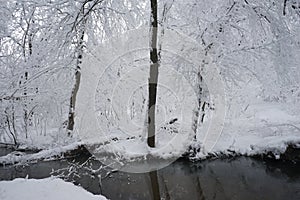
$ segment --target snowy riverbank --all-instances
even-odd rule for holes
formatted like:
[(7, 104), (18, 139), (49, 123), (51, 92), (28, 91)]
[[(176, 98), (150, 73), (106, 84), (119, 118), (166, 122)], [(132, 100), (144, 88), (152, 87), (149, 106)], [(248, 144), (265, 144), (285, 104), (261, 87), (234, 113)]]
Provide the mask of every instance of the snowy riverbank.
[(33, 199), (46, 200), (67, 200), (65, 199), (80, 200), (84, 199), (87, 200), (105, 200), (106, 198), (101, 195), (94, 195), (80, 187), (68, 182), (66, 182), (60, 179), (55, 178), (35, 179), (26, 179), (18, 178), (11, 181), (0, 181), (0, 200), (24, 200), (28, 199), (35, 200)]

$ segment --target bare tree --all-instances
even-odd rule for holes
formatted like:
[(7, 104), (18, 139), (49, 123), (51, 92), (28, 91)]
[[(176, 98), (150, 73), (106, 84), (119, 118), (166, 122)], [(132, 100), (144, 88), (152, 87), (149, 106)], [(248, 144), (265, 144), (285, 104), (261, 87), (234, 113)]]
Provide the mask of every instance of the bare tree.
[(76, 19), (78, 19), (81, 15), (81, 19), (79, 19), (83, 22), (77, 27), (76, 26), (78, 22), (75, 20), (74, 24), (72, 29), (80, 28), (79, 29), (78, 43), (76, 48), (77, 54), (77, 59), (75, 73), (75, 83), (71, 93), (69, 110), (68, 121), (67, 132), (68, 130), (68, 135), (70, 135), (74, 128), (75, 107), (76, 99), (80, 84), (81, 75), (80, 66), (82, 61), (83, 53), (84, 42), (85, 30), (86, 21), (87, 19), (85, 13), (85, 6), (88, 1), (85, 1), (82, 6), (79, 13), (78, 14)]
[(148, 81), (149, 89), (149, 93), (148, 114), (148, 135), (147, 142), (150, 147), (155, 147), (155, 111), (156, 101), (157, 91), (158, 73), (159, 63), (157, 47), (158, 26), (157, 7), (157, 0), (151, 0), (151, 25), (150, 32), (151, 30), (150, 52), (150, 62), (151, 60), (150, 69), (150, 76)]

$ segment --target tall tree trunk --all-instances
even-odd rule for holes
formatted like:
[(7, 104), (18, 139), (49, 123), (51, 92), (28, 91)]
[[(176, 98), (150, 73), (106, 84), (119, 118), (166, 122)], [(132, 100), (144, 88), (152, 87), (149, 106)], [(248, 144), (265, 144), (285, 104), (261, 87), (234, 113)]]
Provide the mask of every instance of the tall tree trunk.
[(286, 15), (286, 8), (287, 0), (284, 0), (283, 11), (283, 15)]
[(157, 35), (158, 30), (157, 29), (158, 25), (157, 14), (157, 0), (151, 0), (151, 31), (150, 52), (150, 58), (151, 62), (150, 67), (150, 76), (148, 81), (149, 89), (149, 94), (148, 115), (148, 135), (147, 142), (149, 147), (155, 147), (155, 109), (157, 92), (158, 72), (159, 62), (158, 62), (157, 41)]
[[(27, 98), (28, 93), (26, 84), (27, 84), (28, 78), (28, 74), (27, 70), (24, 74), (24, 79), (25, 79), (23, 83), (25, 85), (23, 90), (24, 102), (24, 115), (25, 131), (25, 137), (28, 138), (28, 120), (29, 118), (27, 105), (28, 97)], [(28, 37), (28, 43), (29, 57), (33, 56), (32, 55), (32, 41), (33, 35), (31, 32)], [(29, 26), (28, 27), (29, 29)], [(28, 31), (29, 33), (29, 30)]]
[[(85, 0), (82, 4), (81, 9), (77, 16), (72, 28), (73, 32), (77, 28), (79, 28), (79, 37), (77, 49), (78, 54), (77, 57), (77, 62), (75, 74), (75, 83), (71, 94), (69, 110), (68, 120), (67, 131), (69, 136), (74, 129), (75, 119), (75, 109), (76, 99), (79, 88), (81, 77), (81, 70), (80, 66), (82, 62), (83, 54), (84, 42), (84, 38), (86, 25), (88, 18), (88, 16), (92, 11), (95, 7), (97, 5), (103, 1), (104, 0), (97, 0), (93, 1), (89, 0)], [(92, 6), (89, 2), (93, 2)]]
[[(75, 75), (75, 84), (72, 90), (72, 94), (71, 94), (69, 110), (68, 123), (67, 132), (68, 130), (68, 135), (70, 135), (74, 128), (74, 124), (75, 124), (74, 120), (75, 114), (75, 108), (76, 98), (79, 88), (81, 76), (80, 68), (79, 65), (77, 65)], [(78, 63), (82, 62), (80, 61), (76, 62)], [(78, 57), (78, 60), (81, 60), (81, 58), (79, 59)]]
[[(83, 46), (85, 31), (85, 20), (84, 20), (81, 27), (82, 28), (81, 31), (78, 44), (77, 51), (78, 52), (77, 59), (75, 77), (75, 82), (74, 86), (72, 90), (70, 101), (69, 111), (68, 120), (68, 124), (67, 128), (68, 134), (69, 136), (74, 129), (75, 119), (75, 109), (76, 99), (80, 84), (81, 76), (81, 70), (80, 66), (82, 62), (83, 52)], [(82, 11), (83, 12), (82, 14), (84, 15), (84, 12)]]
[[(197, 74), (197, 106), (194, 112), (193, 128), (194, 134), (194, 140), (198, 139), (197, 138), (197, 131), (199, 122), (203, 123), (204, 119), (205, 112), (204, 114), (205, 108), (205, 101), (201, 107), (202, 102), (203, 86), (203, 78), (201, 75), (201, 70), (200, 68)], [(201, 117), (200, 115), (201, 113)]]

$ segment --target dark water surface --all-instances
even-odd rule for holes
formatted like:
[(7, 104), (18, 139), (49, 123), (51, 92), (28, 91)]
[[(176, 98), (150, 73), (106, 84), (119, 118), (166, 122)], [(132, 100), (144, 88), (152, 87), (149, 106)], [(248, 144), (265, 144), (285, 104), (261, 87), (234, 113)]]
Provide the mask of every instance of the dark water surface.
[(87, 161), (87, 156), (81, 156), (74, 159), (51, 161), (43, 161), (26, 165), (0, 166), (0, 180), (9, 180), (20, 177), (26, 177), (39, 179), (55, 175), (80, 185), (89, 191), (95, 194), (101, 193), (110, 199), (115, 200), (121, 199), (124, 200), (130, 199), (134, 200), (161, 199), (208, 200), (217, 199), (224, 200), (228, 199), (245, 200), (253, 200), (257, 199), (272, 200), (300, 200), (300, 163), (296, 163), (271, 160), (259, 160), (251, 158), (240, 157), (233, 159), (223, 159), (209, 160), (195, 163), (180, 159), (167, 167), (152, 173), (135, 174), (122, 172), (115, 172), (109, 173), (110, 170), (103, 169), (98, 171), (94, 171), (90, 169), (97, 169), (102, 166), (98, 161), (92, 160)]

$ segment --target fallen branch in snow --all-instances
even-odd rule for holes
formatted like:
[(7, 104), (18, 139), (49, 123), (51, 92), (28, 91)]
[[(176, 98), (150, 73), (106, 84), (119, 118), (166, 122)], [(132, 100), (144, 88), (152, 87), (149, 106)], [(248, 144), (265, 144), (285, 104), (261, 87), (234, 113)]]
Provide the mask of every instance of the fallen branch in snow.
[(52, 149), (42, 150), (36, 153), (27, 154), (24, 152), (19, 151), (15, 151), (5, 156), (0, 157), (0, 165), (21, 164), (27, 163), (30, 162), (34, 162), (42, 160), (48, 160), (69, 157), (77, 155), (82, 152), (86, 150), (83, 145), (82, 143), (78, 142), (66, 146), (53, 148)]
[(0, 147), (4, 146), (5, 147), (10, 146), (8, 147), (12, 147), (17, 146), (15, 144), (11, 143), (6, 143), (0, 142)]

